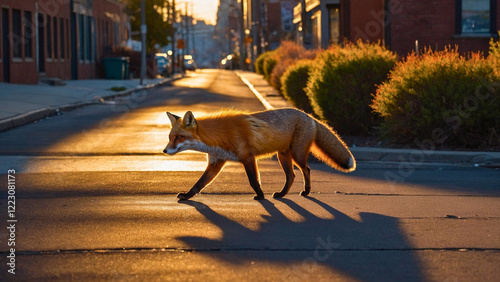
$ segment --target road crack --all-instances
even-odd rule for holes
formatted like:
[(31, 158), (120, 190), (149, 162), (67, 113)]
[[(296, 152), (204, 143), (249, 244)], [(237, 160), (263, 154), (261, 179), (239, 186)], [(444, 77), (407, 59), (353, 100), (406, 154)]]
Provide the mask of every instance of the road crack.
[[(339, 248), (329, 249), (327, 248), (319, 250), (316, 248), (249, 248), (242, 247), (238, 248), (231, 247), (225, 248), (173, 248), (166, 247), (168, 248), (118, 248), (96, 249), (78, 249), (56, 250), (34, 251), (22, 251), (16, 252), (16, 255), (22, 256), (43, 255), (76, 254), (102, 254), (125, 253), (149, 253), (172, 252), (180, 253), (197, 252), (203, 253), (230, 252), (312, 252), (316, 251), (335, 252), (385, 252), (389, 251), (396, 252), (433, 251), (437, 251), (441, 252), (445, 251), (450, 252), (500, 252), (500, 248), (476, 248), (464, 247), (442, 248), (427, 247), (419, 248)], [(0, 252), (1, 256), (9, 254), (6, 252)]]

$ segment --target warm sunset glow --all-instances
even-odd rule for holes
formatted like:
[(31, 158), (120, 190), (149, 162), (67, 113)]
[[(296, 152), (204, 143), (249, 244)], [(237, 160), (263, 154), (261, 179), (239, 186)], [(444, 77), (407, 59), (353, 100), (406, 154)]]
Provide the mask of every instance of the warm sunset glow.
[(193, 13), (195, 19), (200, 20), (205, 20), (207, 24), (216, 24), (216, 19), (217, 9), (219, 4), (219, 0), (188, 0), (189, 6), (190, 4), (189, 10), (189, 14)]

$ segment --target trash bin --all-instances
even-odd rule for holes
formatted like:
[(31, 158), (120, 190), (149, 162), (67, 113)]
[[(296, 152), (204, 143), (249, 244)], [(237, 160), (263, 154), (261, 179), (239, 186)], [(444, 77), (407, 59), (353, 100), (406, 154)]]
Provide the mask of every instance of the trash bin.
[(108, 79), (127, 79), (129, 76), (129, 57), (110, 57), (108, 58), (103, 58), (103, 61), (105, 73), (105, 78)]

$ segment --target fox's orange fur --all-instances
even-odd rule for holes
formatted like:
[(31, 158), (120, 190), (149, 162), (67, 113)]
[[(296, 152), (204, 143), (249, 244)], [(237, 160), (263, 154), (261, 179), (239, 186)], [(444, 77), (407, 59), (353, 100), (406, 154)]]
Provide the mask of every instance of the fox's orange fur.
[(304, 190), (300, 195), (307, 196), (310, 191), (310, 170), (307, 164), (307, 157), (310, 152), (330, 166), (345, 172), (354, 171), (356, 166), (354, 158), (345, 144), (331, 128), (307, 114), (295, 109), (287, 108), (253, 113), (229, 110), (207, 115), (196, 119), (191, 112), (187, 112), (183, 118), (167, 113), (172, 125), (171, 131), (169, 136), (170, 140), (164, 152), (172, 155), (185, 150), (194, 150), (207, 153), (209, 161), (207, 169), (200, 179), (189, 192), (177, 195), (181, 199), (188, 199), (196, 194), (213, 180), (221, 170), (227, 160), (238, 161), (244, 165), (251, 185), (257, 194), (256, 199), (264, 198), (260, 185), (259, 173), (256, 163), (257, 158), (278, 153), (278, 158), (286, 176), (286, 184), (280, 193), (274, 193), (273, 197), (282, 197), (286, 195), (294, 179), (293, 164), (297, 165), (302, 171), (304, 178)]

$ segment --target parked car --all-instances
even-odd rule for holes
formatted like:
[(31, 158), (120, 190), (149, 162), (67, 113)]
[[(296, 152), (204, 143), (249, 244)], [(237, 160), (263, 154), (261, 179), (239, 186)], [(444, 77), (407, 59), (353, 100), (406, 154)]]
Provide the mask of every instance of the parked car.
[(184, 68), (185, 70), (189, 70), (193, 71), (197, 69), (196, 63), (191, 55), (185, 55), (184, 58)]
[(159, 74), (166, 77), (170, 76), (172, 73), (172, 62), (170, 56), (167, 55), (169, 54), (163, 53), (156, 53), (155, 56), (158, 74)]

